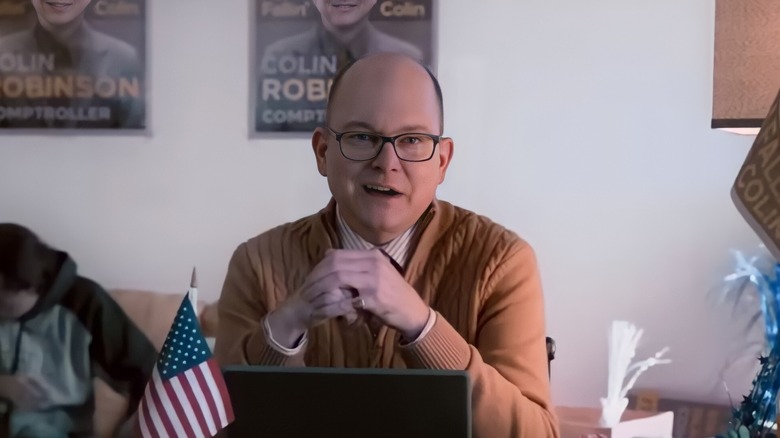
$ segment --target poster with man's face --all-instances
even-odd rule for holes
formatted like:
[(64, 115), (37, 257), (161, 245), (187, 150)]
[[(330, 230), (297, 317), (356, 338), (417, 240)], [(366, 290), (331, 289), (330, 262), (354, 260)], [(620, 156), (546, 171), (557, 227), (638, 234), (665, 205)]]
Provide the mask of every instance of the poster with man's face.
[(351, 61), (370, 54), (385, 52), (403, 53), (419, 61), (435, 72), (434, 30), (434, 0), (255, 0), (254, 44), (251, 76), (254, 80), (253, 103), (254, 112), (251, 122), (255, 133), (280, 132), (310, 132), (316, 127), (325, 125), (325, 114), (328, 92), (333, 79), (341, 67)]
[(0, 128), (63, 129), (118, 129), (141, 130), (146, 129), (146, 0), (0, 0)]

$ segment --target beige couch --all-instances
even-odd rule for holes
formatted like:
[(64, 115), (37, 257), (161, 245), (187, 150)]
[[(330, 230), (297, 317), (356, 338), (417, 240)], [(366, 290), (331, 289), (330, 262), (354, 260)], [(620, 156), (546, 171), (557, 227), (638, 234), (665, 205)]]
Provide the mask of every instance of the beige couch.
[[(183, 298), (185, 294), (169, 294), (137, 290), (126, 290), (110, 290), (109, 292), (129, 317), (149, 338), (155, 347), (160, 350)], [(122, 425), (128, 402), (126, 397), (112, 390), (109, 386), (99, 379), (95, 379), (95, 432), (98, 437), (112, 437), (116, 436)], [(216, 304), (208, 304), (200, 302), (198, 306), (198, 314), (201, 327), (206, 337), (213, 337), (216, 333), (217, 317)]]

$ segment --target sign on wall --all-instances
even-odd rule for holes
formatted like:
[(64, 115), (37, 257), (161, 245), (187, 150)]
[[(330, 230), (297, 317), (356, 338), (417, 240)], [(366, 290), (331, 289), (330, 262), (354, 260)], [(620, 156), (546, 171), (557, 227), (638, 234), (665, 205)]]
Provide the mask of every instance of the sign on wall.
[(251, 124), (255, 133), (274, 132), (309, 132), (325, 123), (325, 110), (328, 91), (333, 78), (341, 67), (350, 61), (372, 53), (385, 52), (398, 52), (413, 57), (434, 70), (434, 14), (435, 0), (256, 0), (254, 15), (252, 76), (254, 83)]
[(146, 129), (146, 15), (145, 0), (70, 0), (58, 2), (42, 0), (0, 0), (0, 128)]
[(778, 93), (746, 158), (733, 185), (731, 196), (738, 210), (774, 257), (780, 261), (780, 93)]

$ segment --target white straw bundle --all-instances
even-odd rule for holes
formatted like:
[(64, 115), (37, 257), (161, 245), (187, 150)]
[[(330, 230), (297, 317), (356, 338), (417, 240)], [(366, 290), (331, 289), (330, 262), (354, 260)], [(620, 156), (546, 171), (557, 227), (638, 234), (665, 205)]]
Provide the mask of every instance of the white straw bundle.
[[(609, 336), (608, 390), (607, 397), (601, 399), (602, 408), (601, 425), (605, 427), (613, 427), (619, 422), (628, 402), (626, 396), (628, 392), (634, 385), (639, 376), (650, 367), (660, 364), (670, 363), (671, 360), (661, 358), (668, 350), (668, 346), (646, 360), (631, 364), (636, 352), (636, 348), (643, 334), (643, 330), (626, 321), (613, 321)], [(625, 379), (630, 375), (627, 383)]]

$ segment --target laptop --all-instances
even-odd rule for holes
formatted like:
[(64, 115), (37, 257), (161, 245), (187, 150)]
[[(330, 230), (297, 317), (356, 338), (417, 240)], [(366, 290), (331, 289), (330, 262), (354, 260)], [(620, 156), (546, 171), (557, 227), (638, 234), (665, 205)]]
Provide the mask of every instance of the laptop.
[(471, 438), (471, 394), (469, 378), (465, 371), (383, 369), (345, 368), (230, 366), (222, 369), (236, 419), (226, 428), (227, 438), (249, 438), (350, 437)]

